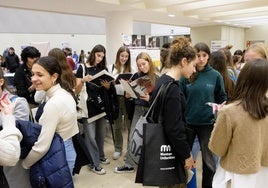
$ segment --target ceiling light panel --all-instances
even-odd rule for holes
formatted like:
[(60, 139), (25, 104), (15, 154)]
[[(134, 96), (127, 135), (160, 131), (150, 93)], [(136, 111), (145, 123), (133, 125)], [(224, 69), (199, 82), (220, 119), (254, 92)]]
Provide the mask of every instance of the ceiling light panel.
[(196, 2), (187, 3), (180, 5), (179, 4), (180, 9), (184, 10), (187, 11), (185, 10), (199, 9), (203, 8), (214, 7), (218, 6), (227, 5), (231, 3), (232, 4), (243, 2), (247, 2), (251, 0), (216, 0), (218, 1), (212, 0), (201, 0)]
[(255, 8), (268, 6), (268, 1), (266, 0), (265, 2), (255, 1), (249, 1), (241, 2), (231, 3), (224, 5), (220, 5), (211, 7), (211, 6), (202, 7), (194, 9), (194, 8), (187, 10), (179, 9), (182, 11), (184, 11), (184, 15), (186, 16), (195, 15), (208, 15), (216, 13), (219, 13), (227, 11), (231, 11), (235, 12), (237, 10)]

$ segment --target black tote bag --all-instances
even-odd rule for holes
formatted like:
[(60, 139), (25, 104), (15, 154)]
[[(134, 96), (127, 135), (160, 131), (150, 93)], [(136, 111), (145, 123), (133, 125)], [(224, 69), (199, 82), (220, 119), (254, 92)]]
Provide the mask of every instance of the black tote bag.
[(163, 186), (179, 184), (186, 181), (180, 178), (185, 176), (184, 166), (183, 163), (179, 163), (174, 154), (171, 146), (165, 134), (162, 124), (158, 123), (148, 123), (143, 125), (144, 131), (143, 145), (144, 144), (143, 150), (144, 154), (143, 173), (143, 185), (154, 186)]
[[(164, 101), (166, 94), (167, 90), (171, 83), (165, 85), (159, 90), (160, 94), (159, 99), (157, 103), (161, 104), (158, 122), (154, 123), (154, 122), (150, 123), (150, 122), (143, 124), (143, 144), (141, 157), (138, 166), (136, 178), (136, 183), (141, 183), (145, 186), (165, 186), (179, 184), (186, 182), (186, 173), (185, 173), (183, 161), (179, 161), (174, 154), (173, 150), (165, 133), (164, 128), (162, 125), (162, 121), (161, 110), (163, 109)], [(152, 109), (152, 113), (151, 118), (154, 112), (154, 109)]]

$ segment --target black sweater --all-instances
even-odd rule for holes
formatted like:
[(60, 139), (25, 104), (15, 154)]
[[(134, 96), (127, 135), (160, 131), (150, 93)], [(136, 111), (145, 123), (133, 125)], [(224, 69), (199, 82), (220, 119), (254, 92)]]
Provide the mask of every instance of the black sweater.
[[(185, 102), (185, 98), (178, 85), (173, 78), (165, 74), (160, 77), (156, 83), (155, 89), (152, 94), (150, 101), (151, 103), (156, 96), (157, 92), (162, 84), (170, 82), (174, 82), (167, 91), (163, 110), (163, 125), (165, 129), (166, 134), (178, 158), (184, 162), (184, 160), (190, 157), (191, 148), (188, 143), (185, 129), (185, 125), (186, 125), (184, 116)], [(160, 112), (156, 112), (153, 118), (155, 122), (157, 122), (158, 114)], [(159, 105), (161, 104), (156, 104)], [(155, 108), (158, 109), (160, 108)]]

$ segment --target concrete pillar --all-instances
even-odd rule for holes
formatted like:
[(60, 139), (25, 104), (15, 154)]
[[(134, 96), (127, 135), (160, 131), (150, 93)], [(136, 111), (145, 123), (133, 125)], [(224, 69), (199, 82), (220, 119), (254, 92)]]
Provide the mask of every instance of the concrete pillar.
[(133, 33), (133, 25), (132, 16), (126, 12), (109, 12), (106, 16), (106, 49), (107, 65), (113, 64), (115, 61), (118, 48), (122, 46), (123, 44), (122, 38), (122, 34), (128, 34), (132, 35)]

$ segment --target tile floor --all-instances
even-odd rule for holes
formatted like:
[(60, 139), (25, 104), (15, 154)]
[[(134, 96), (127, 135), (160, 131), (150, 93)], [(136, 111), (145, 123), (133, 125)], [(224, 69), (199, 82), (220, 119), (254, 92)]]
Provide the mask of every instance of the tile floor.
[[(112, 157), (114, 151), (113, 142), (111, 137), (111, 133), (108, 127), (107, 135), (105, 140), (105, 144), (104, 148), (106, 156), (111, 162), (109, 165), (102, 165), (102, 167), (106, 170), (106, 174), (104, 175), (98, 175), (88, 170), (87, 166), (85, 166), (81, 169), (80, 174), (74, 176), (74, 180), (75, 188), (137, 188), (144, 187), (140, 184), (135, 184), (135, 179), (136, 173), (128, 173), (118, 174), (114, 173), (114, 169), (116, 166), (120, 166), (124, 163), (122, 155), (119, 160), (113, 160)], [(197, 171), (200, 173), (201, 169), (200, 159), (197, 162), (198, 166), (197, 167)], [(124, 130), (124, 141), (126, 140), (127, 136), (126, 130)], [(198, 175), (197, 180), (200, 185), (200, 178)], [(126, 141), (124, 147), (124, 153), (126, 146)], [(198, 188), (201, 187), (199, 184)], [(151, 187), (145, 186), (149, 188)]]

